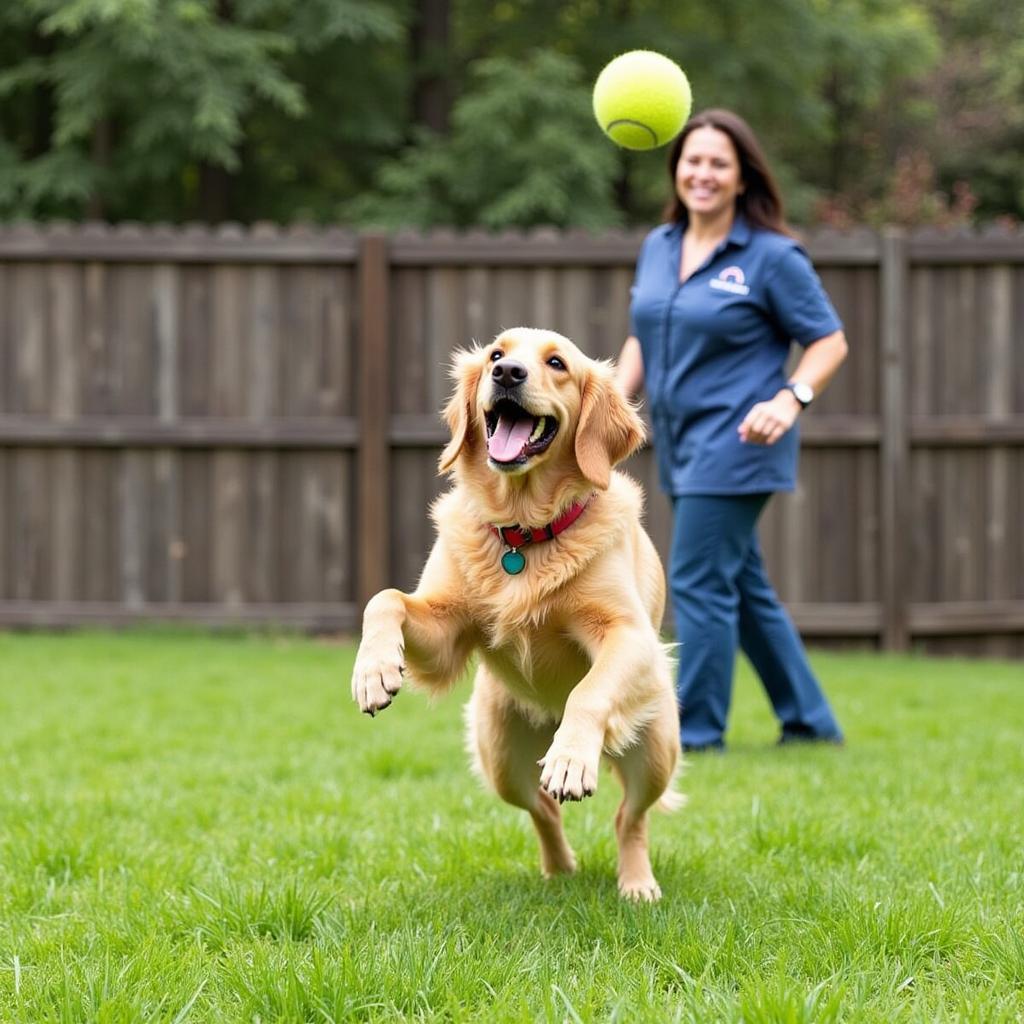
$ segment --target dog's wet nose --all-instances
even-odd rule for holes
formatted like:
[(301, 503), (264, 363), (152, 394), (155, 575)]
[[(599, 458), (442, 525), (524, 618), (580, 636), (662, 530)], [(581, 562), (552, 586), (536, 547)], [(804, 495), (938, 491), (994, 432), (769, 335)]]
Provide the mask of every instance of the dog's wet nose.
[(503, 357), (493, 364), (492, 371), (492, 380), (504, 388), (509, 389), (521, 384), (527, 379), (528, 373), (526, 366), (518, 361)]

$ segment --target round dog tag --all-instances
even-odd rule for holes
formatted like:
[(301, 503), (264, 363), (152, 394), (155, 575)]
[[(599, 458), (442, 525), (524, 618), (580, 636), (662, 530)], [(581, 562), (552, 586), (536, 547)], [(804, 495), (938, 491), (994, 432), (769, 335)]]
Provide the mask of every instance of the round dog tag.
[(509, 550), (502, 555), (501, 560), (501, 565), (504, 571), (510, 575), (516, 575), (522, 572), (526, 563), (525, 556), (517, 550)]

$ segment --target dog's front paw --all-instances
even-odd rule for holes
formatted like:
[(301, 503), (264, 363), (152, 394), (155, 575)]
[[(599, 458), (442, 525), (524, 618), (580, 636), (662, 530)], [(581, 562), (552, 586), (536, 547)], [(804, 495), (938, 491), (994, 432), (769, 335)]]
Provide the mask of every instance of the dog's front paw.
[(598, 778), (599, 752), (597, 756), (590, 756), (578, 750), (562, 746), (556, 737), (555, 741), (539, 763), (542, 768), (540, 781), (541, 787), (560, 803), (567, 800), (578, 801), (594, 794), (597, 788)]
[(362, 645), (357, 654), (352, 681), (352, 695), (362, 711), (372, 716), (387, 707), (401, 688), (404, 669), (402, 648), (396, 645), (391, 652), (382, 655), (373, 649), (364, 651)]
[(620, 877), (618, 884), (619, 893), (623, 898), (635, 902), (656, 902), (661, 899), (662, 893), (660, 887), (649, 871), (645, 877), (629, 878)]

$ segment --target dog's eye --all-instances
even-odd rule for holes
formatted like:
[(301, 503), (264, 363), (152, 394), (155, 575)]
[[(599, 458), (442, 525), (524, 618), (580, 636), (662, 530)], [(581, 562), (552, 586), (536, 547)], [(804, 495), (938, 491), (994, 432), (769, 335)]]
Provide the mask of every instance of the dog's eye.
[(491, 362), (495, 362), (502, 358), (503, 358), (503, 351), (496, 349), (490, 354), (489, 359)]
[(565, 364), (558, 356), (552, 356), (547, 361), (547, 365), (548, 365), (557, 370), (563, 371), (567, 369)]

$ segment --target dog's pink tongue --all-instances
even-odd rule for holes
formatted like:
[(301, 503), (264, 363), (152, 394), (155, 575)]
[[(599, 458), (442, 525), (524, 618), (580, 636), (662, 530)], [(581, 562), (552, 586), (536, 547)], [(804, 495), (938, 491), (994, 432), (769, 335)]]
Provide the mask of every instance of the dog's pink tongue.
[(531, 416), (513, 417), (503, 413), (499, 417), (498, 423), (488, 442), (488, 451), (491, 458), (498, 462), (511, 462), (518, 458), (527, 444), (534, 426), (534, 420)]

